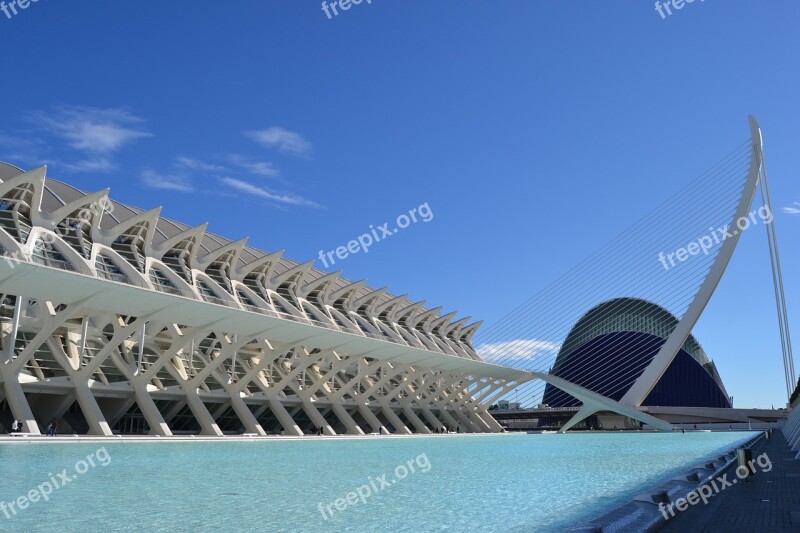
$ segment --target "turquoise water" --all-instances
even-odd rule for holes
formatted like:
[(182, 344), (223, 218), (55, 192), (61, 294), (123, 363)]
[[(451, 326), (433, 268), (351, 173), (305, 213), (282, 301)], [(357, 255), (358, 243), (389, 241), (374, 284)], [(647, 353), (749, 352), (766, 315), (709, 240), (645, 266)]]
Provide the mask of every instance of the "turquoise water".
[[(281, 441), (169, 443), (0, 444), (0, 500), (7, 504), (52, 478), (60, 485), (59, 473), (66, 468), (71, 481), (48, 496), (6, 516), (0, 509), (0, 531), (281, 531), (554, 531), (580, 524), (693, 465), (751, 437), (752, 433), (729, 432), (721, 433), (517, 435)], [(358, 497), (359, 486), (366, 502)]]

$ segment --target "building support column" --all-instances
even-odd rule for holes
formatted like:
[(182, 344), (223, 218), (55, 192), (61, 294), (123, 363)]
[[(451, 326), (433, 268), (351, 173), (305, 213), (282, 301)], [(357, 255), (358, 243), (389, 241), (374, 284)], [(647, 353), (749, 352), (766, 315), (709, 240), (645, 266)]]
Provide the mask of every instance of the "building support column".
[(202, 435), (224, 436), (218, 425), (202, 401), (196, 389), (192, 389), (185, 384), (183, 388), (187, 403), (195, 418), (200, 425)]
[(481, 433), (480, 429), (468, 418), (458, 409), (453, 409), (453, 413), (460, 422), (458, 427), (469, 433)]
[(304, 410), (316, 427), (322, 427), (324, 435), (333, 436), (337, 435), (332, 427), (313, 404), (309, 398), (301, 397), (303, 410)]
[(431, 426), (436, 430), (438, 430), (444, 427), (444, 425), (430, 410), (427, 406), (421, 406), (421, 411), (423, 415)]
[[(454, 406), (451, 413), (461, 422), (456, 425), (460, 428), (462, 427), (467, 432), (480, 432), (480, 428), (465, 416), (457, 406)], [(439, 394), (442, 399), (437, 404), (443, 412), (447, 412), (447, 407), (454, 402), (457, 398), (454, 397), (451, 399), (449, 394), (445, 393), (445, 389), (451, 385), (445, 385)]]
[(357, 405), (359, 412), (362, 416), (370, 425), (373, 432), (381, 432), (386, 429), (377, 417), (365, 402), (361, 401)]
[(411, 422), (414, 426), (418, 433), (427, 434), (431, 434), (432, 432), (417, 415), (416, 415), (408, 404), (403, 404), (401, 403), (403, 412), (406, 416)]
[(499, 424), (483, 406), (479, 406), (475, 412), (476, 416), (480, 417), (490, 428), (494, 432), (501, 432), (505, 431), (503, 427)]
[(485, 433), (492, 433), (493, 431), (482, 417), (480, 417), (476, 411), (470, 409), (466, 411), (466, 415), (473, 423), (473, 424), (477, 425), (480, 432)]
[(381, 407), (382, 411), (389, 421), (395, 428), (397, 433), (410, 435), (413, 433), (406, 426), (402, 421), (394, 412), (387, 402), (381, 402)]
[(304, 434), (283, 405), (276, 397), (270, 397), (268, 400), (270, 410), (278, 420), (283, 428), (284, 434), (294, 436), (303, 436)]
[(150, 435), (167, 436), (172, 436), (172, 432), (164, 420), (154, 402), (147, 389), (145, 384), (133, 382), (134, 391), (137, 405), (150, 428)]
[(231, 406), (243, 424), (247, 433), (254, 433), (260, 436), (266, 436), (266, 432), (256, 419), (254, 415), (242, 398), (237, 390), (230, 390)]
[(332, 402), (331, 405), (332, 410), (335, 414), (345, 426), (347, 430), (347, 434), (354, 435), (364, 435), (365, 433), (356, 423), (354, 419), (350, 415), (342, 405), (336, 402)]
[(4, 388), (6, 399), (15, 419), (21, 419), (24, 424), (24, 428), (25, 432), (35, 435), (41, 435), (39, 427), (19, 381), (18, 375), (10, 375), (6, 372), (8, 365), (4, 363), (3, 370)]
[(347, 358), (339, 358), (335, 351), (328, 354), (332, 357), (330, 370), (324, 376), (313, 366), (306, 367), (307, 373), (311, 375), (315, 380), (314, 384), (303, 392), (308, 395), (314, 394), (318, 390), (322, 390), (330, 400), (331, 409), (337, 417), (346, 428), (346, 433), (352, 435), (364, 435), (364, 431), (358, 426), (348, 412), (342, 406), (339, 402), (340, 396), (335, 393), (328, 384), (329, 379), (335, 379), (338, 372), (348, 364)]
[(79, 382), (75, 382), (75, 397), (82, 412), (84, 417), (89, 425), (89, 435), (112, 436), (113, 433), (103, 413), (94, 397), (90, 388), (87, 383)]

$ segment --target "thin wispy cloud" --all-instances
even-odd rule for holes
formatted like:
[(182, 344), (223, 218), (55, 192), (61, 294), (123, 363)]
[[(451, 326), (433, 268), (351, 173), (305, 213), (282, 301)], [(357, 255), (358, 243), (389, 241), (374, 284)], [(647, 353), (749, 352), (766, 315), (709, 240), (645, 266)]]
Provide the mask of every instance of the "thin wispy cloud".
[[(126, 108), (105, 108), (74, 106), (61, 106), (48, 111), (37, 111), (26, 115), (34, 133), (46, 139), (59, 141), (73, 151), (83, 155), (73, 161), (49, 160), (64, 169), (76, 172), (105, 172), (117, 169), (114, 155), (133, 142), (153, 135), (146, 129), (144, 120)], [(195, 185), (196, 173), (218, 179), (229, 193), (244, 194), (268, 201), (278, 206), (322, 207), (317, 203), (296, 194), (274, 190), (239, 179), (229, 177), (233, 168), (258, 177), (275, 177), (281, 174), (271, 162), (239, 154), (222, 154), (214, 157), (208, 162), (185, 155), (178, 155), (165, 170), (143, 169), (139, 179), (143, 186), (153, 189), (183, 193), (193, 193), (202, 190)], [(277, 127), (247, 133), (260, 145), (298, 156), (307, 155), (311, 149), (311, 144), (299, 134)], [(47, 147), (46, 143), (36, 144), (21, 138), (9, 137), (6, 145), (18, 152)]]
[(24, 117), (29, 126), (23, 131), (25, 138), (34, 138), (39, 139), (36, 152), (16, 150), (19, 155), (35, 155), (36, 164), (47, 161), (55, 168), (79, 173), (108, 172), (118, 168), (113, 155), (128, 145), (140, 139), (153, 136), (144, 126), (144, 120), (126, 108), (104, 108), (81, 106), (59, 106), (48, 110), (40, 110), (27, 113)]
[(143, 184), (148, 187), (156, 189), (177, 191), (180, 192), (192, 192), (195, 190), (190, 180), (185, 176), (178, 174), (170, 174), (160, 173), (146, 168), (142, 173), (141, 178)]
[(561, 345), (558, 343), (536, 339), (519, 339), (515, 340), (484, 344), (475, 349), (484, 359), (504, 364), (517, 363), (556, 355)]
[(77, 150), (98, 154), (111, 154), (134, 141), (151, 135), (143, 126), (144, 120), (123, 108), (101, 108), (74, 106), (60, 106), (49, 112), (38, 111), (31, 114), (30, 119), (33, 124), (63, 140), (71, 147)]
[(311, 143), (300, 134), (277, 126), (264, 129), (245, 132), (245, 135), (258, 144), (269, 149), (275, 149), (285, 154), (289, 155), (305, 157), (309, 155), (311, 151)]
[(283, 205), (312, 207), (317, 208), (322, 206), (312, 201), (293, 194), (275, 192), (263, 187), (260, 187), (244, 181), (228, 177), (219, 180), (225, 185), (237, 191), (279, 204)]
[(15, 135), (0, 134), (0, 146), (2, 150), (0, 157), (8, 163), (17, 164), (27, 163), (33, 165), (41, 164), (43, 159), (42, 154), (45, 150), (45, 145), (41, 139), (32, 138), (28, 135), (23, 134)]
[(61, 168), (75, 172), (106, 172), (116, 170), (118, 166), (112, 161), (105, 157), (96, 157), (98, 158), (85, 159), (74, 162), (63, 163), (55, 162), (53, 163), (60, 165)]
[(174, 158), (169, 171), (165, 172), (160, 172), (150, 169), (146, 169), (142, 172), (141, 179), (142, 184), (147, 187), (157, 189), (188, 193), (197, 191), (190, 175), (194, 173), (214, 174), (218, 175), (226, 171), (225, 167), (218, 165), (208, 163), (185, 155), (181, 155)]
[(795, 202), (794, 201), (793, 206), (783, 207), (782, 210), (785, 214), (796, 215), (800, 215), (800, 202)]
[(181, 155), (175, 158), (175, 163), (177, 167), (197, 171), (214, 173), (215, 172), (224, 172), (226, 171), (225, 167), (219, 165), (206, 163), (196, 159)]
[(227, 157), (230, 162), (251, 174), (254, 175), (266, 177), (276, 177), (280, 175), (280, 172), (276, 169), (272, 163), (263, 161), (256, 160), (237, 154), (229, 154)]

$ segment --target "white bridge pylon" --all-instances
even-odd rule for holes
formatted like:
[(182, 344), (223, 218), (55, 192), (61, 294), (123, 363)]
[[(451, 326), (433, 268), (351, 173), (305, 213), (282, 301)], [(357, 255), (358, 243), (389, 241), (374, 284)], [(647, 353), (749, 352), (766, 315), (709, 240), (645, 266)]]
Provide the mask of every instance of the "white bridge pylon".
[[(609, 411), (638, 420), (661, 430), (673, 430), (671, 425), (643, 412), (639, 408), (662, 377), (688, 338), (715, 291), (731, 259), (742, 233), (738, 231), (728, 235), (685, 313), (651, 361), (618, 402), (558, 377), (544, 372), (530, 372), (530, 380), (539, 379), (569, 394), (582, 402), (582, 409), (559, 430), (564, 432), (593, 414), (602, 411)], [(763, 142), (760, 128), (754, 117), (749, 116), (752, 153), (743, 189), (730, 222), (730, 227), (735, 227), (737, 221), (746, 218), (751, 207), (760, 181), (763, 164)], [(788, 320), (780, 314), (783, 293), (779, 262), (777, 258), (777, 244), (770, 241), (774, 276), (777, 262), (778, 278), (774, 278), (779, 309), (779, 319), (786, 323), (782, 327), (782, 343), (784, 347), (784, 361), (787, 368), (793, 368), (790, 343), (788, 339)], [(767, 192), (763, 203), (771, 209)]]
[(539, 372), (531, 372), (532, 378), (540, 379), (566, 392), (582, 402), (582, 406), (580, 410), (569, 422), (559, 429), (559, 433), (564, 433), (573, 426), (587, 417), (600, 411), (611, 411), (644, 423), (663, 431), (672, 431), (673, 427), (670, 423), (643, 412), (635, 407), (623, 404), (553, 375)]

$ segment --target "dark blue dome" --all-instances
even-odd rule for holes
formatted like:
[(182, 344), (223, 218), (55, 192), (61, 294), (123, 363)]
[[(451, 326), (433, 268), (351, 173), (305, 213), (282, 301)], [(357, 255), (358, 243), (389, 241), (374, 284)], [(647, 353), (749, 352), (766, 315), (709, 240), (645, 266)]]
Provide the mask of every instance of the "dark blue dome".
[[(615, 400), (619, 401), (656, 355), (677, 323), (677, 318), (663, 308), (650, 302), (628, 298), (608, 301), (590, 310), (577, 322), (562, 345), (551, 373), (566, 380)], [(695, 339), (690, 336), (642, 405), (647, 406), (715, 407), (730, 408), (731, 404), (714, 366)], [(542, 402), (552, 407), (571, 407), (580, 405), (579, 401), (568, 394), (548, 384)]]

